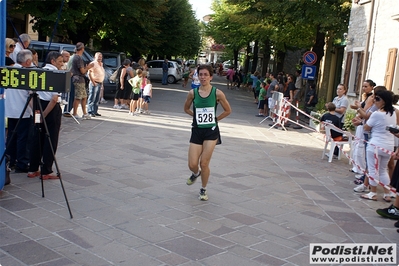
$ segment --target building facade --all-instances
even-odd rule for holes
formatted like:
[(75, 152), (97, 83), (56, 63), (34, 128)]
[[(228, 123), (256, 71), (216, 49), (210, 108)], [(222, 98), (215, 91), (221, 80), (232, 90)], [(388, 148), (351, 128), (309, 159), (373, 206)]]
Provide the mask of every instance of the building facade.
[(348, 96), (355, 98), (360, 98), (362, 82), (367, 79), (371, 79), (378, 85), (382, 85), (386, 86), (388, 90), (392, 90), (395, 94), (399, 94), (399, 68), (397, 59), (399, 44), (399, 2), (396, 0), (354, 0), (352, 6), (348, 32), (345, 36), (346, 44), (345, 55), (343, 64), (343, 73), (342, 82), (348, 86)]

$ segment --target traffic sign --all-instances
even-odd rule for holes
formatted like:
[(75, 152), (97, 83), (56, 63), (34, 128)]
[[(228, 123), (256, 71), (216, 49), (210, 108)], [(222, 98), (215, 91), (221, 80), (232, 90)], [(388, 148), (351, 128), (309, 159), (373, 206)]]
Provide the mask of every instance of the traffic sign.
[(303, 66), (302, 69), (302, 74), (301, 76), (303, 79), (314, 80), (316, 75), (316, 66), (311, 66), (307, 65), (309, 66)]
[(307, 51), (303, 56), (303, 60), (306, 65), (311, 65), (315, 64), (317, 60), (317, 56), (315, 52), (311, 51)]

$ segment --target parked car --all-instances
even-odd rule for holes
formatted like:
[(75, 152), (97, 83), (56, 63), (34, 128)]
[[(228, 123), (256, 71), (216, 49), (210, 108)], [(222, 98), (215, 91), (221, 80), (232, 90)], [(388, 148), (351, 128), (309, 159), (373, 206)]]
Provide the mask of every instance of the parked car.
[[(29, 48), (33, 49), (37, 52), (38, 56), (39, 66), (42, 66), (49, 51), (56, 51), (60, 52), (64, 50), (68, 51), (71, 55), (75, 53), (75, 45), (71, 44), (57, 43), (51, 43), (49, 48), (49, 42), (36, 41), (31, 41)], [(115, 83), (110, 81), (109, 78), (112, 74), (113, 70), (104, 64), (105, 73), (105, 77), (103, 85), (104, 85), (104, 93), (111, 93), (116, 90)], [(82, 59), (86, 65), (94, 60), (94, 56), (91, 50), (85, 47), (84, 54), (83, 52)]]
[(110, 68), (114, 71), (119, 67), (126, 58), (126, 54), (122, 52), (101, 52), (103, 56), (103, 60), (104, 64)]
[[(162, 66), (164, 60), (154, 60), (150, 61), (146, 61), (151, 80), (162, 80), (163, 73)], [(182, 79), (182, 70), (178, 63), (174, 61), (168, 61), (168, 68), (169, 66), (168, 75), (168, 80), (167, 78), (168, 83), (175, 83), (180, 80)]]

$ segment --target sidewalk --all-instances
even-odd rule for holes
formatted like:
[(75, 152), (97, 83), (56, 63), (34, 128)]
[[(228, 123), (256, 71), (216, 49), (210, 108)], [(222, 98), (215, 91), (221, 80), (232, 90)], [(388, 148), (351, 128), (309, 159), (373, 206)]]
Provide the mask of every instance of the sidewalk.
[(301, 129), (269, 129), (270, 119), (259, 125), (262, 118), (256, 117), (257, 110), (251, 93), (226, 89), (224, 77), (215, 77), (213, 84), (224, 91), (234, 112), (220, 123), (223, 144), (216, 147), (211, 163), (211, 175), (208, 187), (209, 202), (198, 201), (200, 181), (189, 187), (185, 183), (190, 174), (187, 165), (187, 157), (191, 118), (182, 111), (188, 89), (181, 88), (181, 83), (165, 86), (154, 83), (153, 98), (150, 104), (151, 115), (129, 116), (127, 110), (120, 111), (112, 109), (113, 101), (108, 99), (108, 103), (100, 106), (101, 116), (77, 124), (70, 118), (63, 117), (57, 159), (73, 217), (70, 219), (59, 180), (44, 180), (45, 199), (41, 197), (40, 179), (28, 179), (25, 174), (11, 173), (12, 184), (0, 192), (0, 264), (4, 266), (25, 265), (67, 266), (78, 265), (104, 266), (109, 265), (240, 265), (309, 265), (309, 243), (396, 243), (398, 237), (393, 221), (379, 217), (374, 210), (390, 206), (380, 198), (377, 202), (360, 199), (360, 194), (353, 192), (353, 178), (347, 158), (329, 163), (321, 158), (324, 136)]

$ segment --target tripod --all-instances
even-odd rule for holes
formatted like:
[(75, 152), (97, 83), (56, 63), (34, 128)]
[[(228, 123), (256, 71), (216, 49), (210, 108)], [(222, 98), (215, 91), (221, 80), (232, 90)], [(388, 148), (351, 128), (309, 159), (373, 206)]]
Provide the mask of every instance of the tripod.
[[(33, 110), (34, 120), (35, 126), (34, 127), (39, 136), (42, 129), (40, 127), (41, 121), (44, 127), (45, 137), (49, 144), (56, 168), (57, 173), (57, 177), (59, 178), (61, 186), (67, 206), (71, 219), (74, 218), (73, 217), (64, 187), (58, 165), (55, 155), (54, 148), (51, 140), (49, 131), (46, 120), (43, 115), (43, 109), (39, 98), (37, 93), (35, 91), (29, 95), (23, 110), (20, 116), (13, 132), (7, 145), (6, 149), (3, 154), (0, 160), (0, 166), (3, 161), (6, 155), (6, 151), (7, 151), (12, 140), (15, 136), (16, 131), (25, 112), (32, 99), (33, 106)], [(40, 136), (38, 142), (39, 146), (39, 154), (34, 155), (39, 157), (41, 161), (43, 153), (42, 149), (42, 145)], [(43, 176), (44, 175), (40, 174), (41, 178), (42, 197), (45, 197), (44, 192), (44, 187)], [(44, 162), (41, 162), (42, 167)]]

